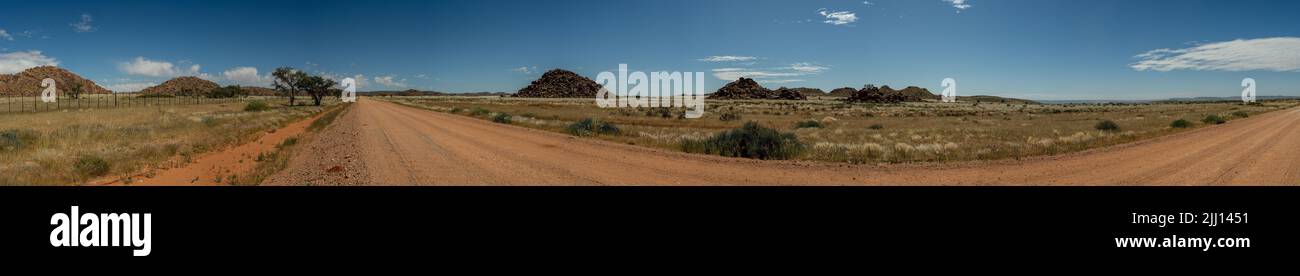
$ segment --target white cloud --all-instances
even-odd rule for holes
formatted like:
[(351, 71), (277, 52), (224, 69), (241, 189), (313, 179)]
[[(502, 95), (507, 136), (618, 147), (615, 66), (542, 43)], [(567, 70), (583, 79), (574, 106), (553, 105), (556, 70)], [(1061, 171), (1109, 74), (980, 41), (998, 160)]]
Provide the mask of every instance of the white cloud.
[(156, 83), (148, 82), (142, 82), (140, 83), (121, 83), (109, 85), (106, 88), (112, 91), (120, 93), (127, 92), (136, 92), (144, 89), (149, 87), (156, 86)]
[(373, 78), (373, 81), (381, 85), (392, 88), (403, 88), (407, 87), (406, 79), (394, 80), (394, 76), (377, 76)]
[(807, 80), (803, 79), (774, 79), (770, 80), (764, 80), (763, 83), (774, 84), (795, 83), (800, 82), (804, 82)]
[(238, 67), (224, 71), (221, 75), (232, 84), (244, 86), (249, 86), (270, 87), (272, 82), (272, 76), (268, 75), (264, 76), (259, 74), (258, 68), (253, 67)]
[(783, 69), (788, 69), (800, 72), (807, 73), (820, 73), (824, 71), (830, 69), (827, 67), (805, 62), (795, 63), (788, 67)]
[(819, 14), (827, 19), (823, 22), (828, 24), (837, 25), (843, 25), (855, 22), (858, 19), (855, 13), (847, 11), (829, 11), (824, 8), (818, 10), (818, 14)]
[(536, 66), (529, 67), (525, 66), (521, 66), (521, 67), (511, 69), (511, 71), (526, 74), (533, 74), (538, 73)]
[(33, 67), (49, 65), (50, 66), (57, 66), (60, 62), (52, 57), (45, 56), (39, 51), (31, 50), (33, 51), (25, 51), (6, 53), (0, 54), (0, 74), (14, 74)]
[(757, 59), (756, 57), (748, 56), (711, 56), (706, 58), (698, 59), (698, 61), (715, 62), (733, 62), (748, 61), (752, 61)]
[(420, 75), (416, 75), (413, 77), (420, 79), (429, 79), (429, 76), (426, 74), (418, 74)]
[(1231, 41), (1211, 43), (1183, 49), (1158, 49), (1134, 56), (1140, 61), (1129, 66), (1138, 71), (1155, 71), (1164, 72), (1178, 70), (1217, 71), (1249, 71), (1256, 70), (1286, 72), (1300, 72), (1300, 37), (1276, 37), (1244, 40), (1240, 39)]
[(756, 69), (744, 68), (719, 68), (712, 70), (714, 76), (719, 79), (727, 81), (733, 81), (743, 77), (757, 79), (767, 79), (792, 77), (804, 75), (801, 73), (768, 71)]
[(128, 74), (133, 75), (156, 77), (191, 76), (195, 76), (206, 79), (211, 79), (210, 75), (199, 73), (200, 65), (194, 64), (185, 69), (177, 66), (170, 62), (162, 61), (154, 61), (142, 57), (138, 57), (130, 62), (124, 62), (119, 64), (119, 69)]
[(0, 29), (0, 39), (4, 39), (9, 41), (13, 41), (14, 39), (6, 30), (2, 29)]
[(93, 17), (87, 13), (82, 13), (80, 19), (80, 21), (71, 23), (68, 25), (72, 26), (74, 31), (79, 33), (92, 32), (98, 28), (90, 24), (93, 22)]
[(948, 3), (952, 5), (952, 7), (956, 8), (958, 10), (955, 12), (960, 13), (964, 10), (973, 7), (969, 4), (967, 4), (967, 0), (941, 0)]

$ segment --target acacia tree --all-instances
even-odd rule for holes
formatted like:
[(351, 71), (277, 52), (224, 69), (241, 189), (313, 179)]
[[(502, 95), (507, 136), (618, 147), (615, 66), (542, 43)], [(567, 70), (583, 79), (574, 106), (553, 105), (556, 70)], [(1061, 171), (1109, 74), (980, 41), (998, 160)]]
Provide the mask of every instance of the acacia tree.
[(275, 89), (285, 95), (289, 97), (289, 105), (293, 106), (295, 101), (295, 97), (299, 91), (305, 87), (305, 80), (308, 79), (308, 74), (290, 67), (279, 67), (272, 74), (274, 78), (274, 84)]
[(73, 99), (79, 99), (81, 94), (85, 91), (82, 84), (74, 81), (70, 81), (68, 87), (65, 91), (64, 91), (66, 95)]
[(304, 81), (303, 90), (307, 92), (310, 95), (316, 106), (320, 106), (322, 99), (326, 96), (331, 94), (331, 88), (337, 84), (334, 80), (321, 77), (322, 76), (308, 76)]

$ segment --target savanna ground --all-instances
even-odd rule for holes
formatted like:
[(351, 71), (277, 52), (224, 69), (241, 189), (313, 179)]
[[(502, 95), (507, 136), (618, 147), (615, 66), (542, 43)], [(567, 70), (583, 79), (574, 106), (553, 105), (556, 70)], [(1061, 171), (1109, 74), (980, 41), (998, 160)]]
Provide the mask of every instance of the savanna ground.
[(83, 106), (79, 108), (71, 101), (65, 101), (50, 111), (0, 113), (0, 185), (54, 185), (83, 184), (99, 179), (138, 174), (149, 175), (158, 170), (184, 165), (197, 155), (254, 140), (262, 133), (321, 112), (325, 107), (302, 106), (288, 107), (284, 98), (272, 97), (254, 97), (234, 99), (203, 99), (185, 98), (140, 100), (131, 105), (121, 104), (117, 107), (105, 106), (102, 99), (112, 95), (96, 95), (87, 99), (100, 98), (99, 108)]
[[(1212, 103), (1089, 104), (1055, 105), (986, 102), (875, 104), (847, 104), (836, 100), (782, 101), (756, 100), (709, 100), (704, 118), (686, 119), (681, 117), (683, 109), (653, 108), (598, 108), (592, 99), (529, 99), (494, 97), (436, 97), (375, 97), (378, 99), (436, 111), (457, 114), (550, 131), (570, 133), (573, 123), (589, 118), (611, 123), (618, 129), (617, 133), (589, 135), (607, 141), (682, 151), (687, 149), (686, 145), (751, 122), (795, 135), (802, 145), (801, 150), (785, 159), (856, 163), (893, 163), (1011, 159), (1068, 153), (1148, 139), (1217, 123), (1204, 120), (1211, 115), (1228, 121), (1297, 106), (1299, 101), (1274, 101), (1252, 104), (1222, 102)], [(1186, 124), (1174, 124), (1182, 119)]]

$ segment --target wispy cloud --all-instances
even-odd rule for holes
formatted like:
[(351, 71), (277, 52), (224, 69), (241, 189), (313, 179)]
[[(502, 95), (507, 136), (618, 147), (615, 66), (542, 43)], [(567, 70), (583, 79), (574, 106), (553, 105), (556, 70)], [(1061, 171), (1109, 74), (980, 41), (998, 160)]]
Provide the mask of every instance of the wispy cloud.
[(394, 88), (406, 88), (408, 85), (405, 83), (407, 79), (395, 80), (394, 76), (388, 75), (390, 76), (377, 76), (373, 78), (374, 82), (387, 87)]
[(1240, 39), (1231, 41), (1203, 44), (1192, 48), (1176, 49), (1156, 49), (1135, 56), (1139, 61), (1129, 66), (1138, 71), (1155, 71), (1164, 72), (1178, 70), (1217, 71), (1248, 71), (1257, 70), (1287, 72), (1300, 71), (1300, 37), (1276, 37), (1244, 40)]
[(824, 23), (835, 25), (845, 25), (851, 23), (856, 22), (858, 18), (855, 13), (847, 11), (830, 11), (824, 8), (818, 10), (818, 13), (826, 19)]
[(524, 74), (529, 74), (529, 75), (533, 74), (538, 73), (536, 66), (529, 67), (527, 66), (522, 66), (515, 68), (511, 69), (511, 71)]
[(778, 84), (785, 83), (803, 82), (807, 80), (798, 77), (820, 74), (830, 69), (828, 67), (805, 62), (791, 64), (790, 66), (767, 69), (745, 68), (721, 68), (713, 69), (712, 73), (716, 78), (726, 81), (733, 81), (742, 77), (755, 79), (763, 83)]
[(69, 24), (75, 32), (82, 33), (95, 31), (97, 28), (92, 25), (93, 19), (92, 15), (87, 13), (83, 13), (80, 17), (80, 21), (74, 22)]
[(751, 56), (711, 56), (705, 58), (697, 59), (698, 61), (713, 62), (735, 62), (752, 61), (758, 58)]
[(972, 5), (968, 4), (967, 5), (968, 0), (941, 0), (948, 3), (953, 7), (957, 9), (956, 11), (957, 13), (961, 13), (962, 11), (972, 7)]
[(154, 77), (194, 76), (207, 79), (212, 78), (209, 75), (200, 73), (201, 66), (198, 64), (193, 64), (189, 66), (178, 66), (170, 62), (149, 60), (143, 57), (138, 57), (131, 61), (119, 63), (119, 69), (124, 72), (130, 75), (134, 75)]
[(0, 29), (0, 39), (8, 40), (9, 41), (13, 41), (14, 39), (6, 30), (2, 29)]

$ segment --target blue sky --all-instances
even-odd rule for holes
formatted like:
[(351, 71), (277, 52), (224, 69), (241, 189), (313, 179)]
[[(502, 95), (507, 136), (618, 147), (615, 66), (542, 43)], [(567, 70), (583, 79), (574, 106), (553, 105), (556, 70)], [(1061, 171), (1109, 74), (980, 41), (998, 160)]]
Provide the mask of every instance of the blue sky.
[(960, 95), (987, 94), (1046, 100), (1081, 99), (1153, 99), (1170, 97), (1239, 95), (1241, 78), (1256, 78), (1260, 95), (1300, 95), (1300, 16), (1300, 1), (1040, 0), (858, 0), (833, 1), (721, 0), (599, 1), (7, 1), (0, 13), (0, 74), (40, 64), (58, 64), (114, 90), (139, 89), (180, 75), (195, 75), (225, 84), (266, 85), (268, 72), (283, 65), (329, 76), (359, 78), (362, 91), (414, 88), (453, 92), (516, 91), (550, 68), (565, 68), (590, 77), (626, 62), (632, 70), (707, 72), (706, 89), (714, 89), (739, 76), (755, 77), (765, 86), (833, 88), (866, 84), (927, 87), (936, 92), (943, 77), (957, 78)]

